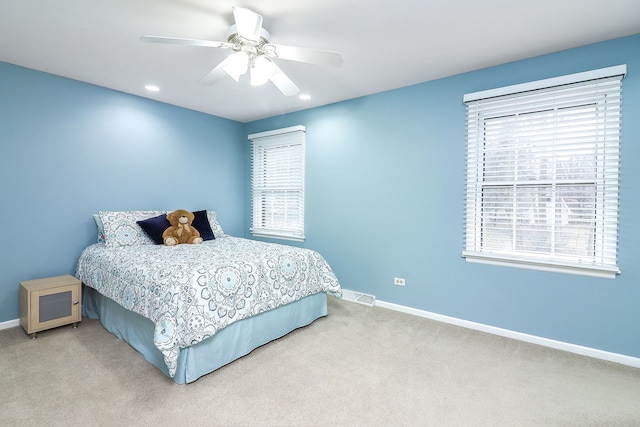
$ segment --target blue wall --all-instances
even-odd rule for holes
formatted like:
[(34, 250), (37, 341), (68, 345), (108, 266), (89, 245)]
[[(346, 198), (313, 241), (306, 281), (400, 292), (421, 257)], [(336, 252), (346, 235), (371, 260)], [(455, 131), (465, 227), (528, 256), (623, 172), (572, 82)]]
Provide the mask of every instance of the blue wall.
[[(0, 143), (3, 150), (0, 171), (0, 196), (5, 214), (0, 229), (4, 240), (0, 248), (0, 322), (18, 318), (17, 283), (22, 280), (73, 272), (79, 252), (96, 237), (91, 214), (101, 209), (215, 209), (226, 232), (249, 237), (249, 146), (247, 134), (300, 124), (307, 126), (306, 240), (302, 245), (319, 251), (329, 260), (345, 288), (377, 295), (378, 299), (454, 317), (640, 358), (640, 308), (640, 263), (636, 259), (640, 231), (639, 212), (640, 147), (640, 34), (309, 110), (245, 124), (238, 123), (18, 67), (0, 63)], [(611, 280), (466, 263), (462, 257), (465, 150), (465, 111), (461, 96), (466, 93), (626, 63), (629, 71), (623, 83), (623, 110), (619, 265), (623, 274)], [(393, 277), (405, 277), (406, 287), (393, 286)]]
[(2, 210), (0, 256), (0, 322), (19, 318), (18, 285), (20, 281), (61, 274), (73, 274), (80, 251), (95, 240), (96, 234), (92, 214), (102, 210), (166, 209), (215, 209), (226, 233), (243, 234), (244, 196), (244, 165), (243, 126), (239, 123), (0, 62), (0, 143), (2, 148), (0, 172), (0, 193)]
[[(306, 246), (318, 250), (328, 259), (345, 288), (372, 294), (380, 300), (543, 337), (633, 356), (640, 357), (640, 308), (640, 263), (637, 259), (640, 234), (639, 208), (640, 154), (640, 35), (628, 37), (499, 66), (318, 108), (254, 122), (247, 126), (246, 134), (300, 124), (307, 126), (306, 213)], [(619, 264), (622, 274), (614, 280), (467, 263), (462, 257), (465, 161), (465, 108), (461, 99), (467, 93), (620, 64), (628, 64), (628, 74), (623, 83), (623, 108)], [(405, 277), (406, 287), (393, 286), (393, 277)], [(244, 229), (248, 230), (250, 219), (247, 209)]]

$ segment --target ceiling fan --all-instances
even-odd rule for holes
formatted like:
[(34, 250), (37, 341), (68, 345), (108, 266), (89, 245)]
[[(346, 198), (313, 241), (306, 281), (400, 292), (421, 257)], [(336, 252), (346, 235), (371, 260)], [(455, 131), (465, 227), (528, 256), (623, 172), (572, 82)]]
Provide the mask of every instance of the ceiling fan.
[(234, 51), (229, 56), (201, 79), (199, 83), (205, 85), (213, 85), (227, 74), (237, 82), (241, 76), (249, 72), (251, 84), (255, 86), (271, 81), (285, 96), (292, 96), (297, 94), (300, 90), (295, 84), (276, 64), (272, 59), (280, 59), (320, 65), (340, 66), (343, 61), (340, 53), (327, 51), (272, 44), (269, 42), (270, 34), (262, 27), (263, 17), (249, 9), (238, 7), (233, 7), (233, 12), (235, 23), (229, 29), (226, 42), (145, 35), (139, 39), (148, 42), (209, 47), (229, 49)]

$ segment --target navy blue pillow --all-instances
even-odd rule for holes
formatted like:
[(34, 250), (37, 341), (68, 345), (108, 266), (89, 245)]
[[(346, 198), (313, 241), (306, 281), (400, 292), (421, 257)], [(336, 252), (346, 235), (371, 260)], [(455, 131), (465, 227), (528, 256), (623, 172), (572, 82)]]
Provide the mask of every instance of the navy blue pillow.
[(162, 235), (165, 230), (170, 226), (170, 224), (166, 217), (166, 214), (155, 217), (144, 220), (136, 221), (149, 237), (157, 244), (164, 244)]
[(193, 212), (195, 217), (192, 225), (199, 232), (201, 236), (204, 241), (216, 239), (210, 225), (207, 215), (207, 210), (202, 210)]

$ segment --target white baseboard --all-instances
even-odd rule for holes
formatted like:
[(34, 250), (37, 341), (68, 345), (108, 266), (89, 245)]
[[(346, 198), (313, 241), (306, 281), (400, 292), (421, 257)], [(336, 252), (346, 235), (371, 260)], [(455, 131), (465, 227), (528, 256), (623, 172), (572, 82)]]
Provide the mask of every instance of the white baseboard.
[(519, 332), (478, 323), (404, 306), (378, 300), (376, 300), (376, 306), (406, 313), (430, 319), (463, 327), (488, 333), (518, 340), (595, 358), (630, 366), (640, 368), (640, 358), (601, 350), (527, 334)]
[[(633, 367), (640, 368), (640, 358), (578, 345), (550, 339), (492, 326), (465, 320), (422, 310), (378, 300), (373, 297), (375, 306), (401, 312), (479, 331), (548, 347), (586, 356), (622, 364)], [(16, 327), (20, 325), (19, 319), (0, 322), (0, 330)], [(349, 295), (358, 294), (348, 290), (342, 290)], [(345, 300), (357, 303), (356, 299), (347, 297)]]
[(4, 322), (0, 322), (0, 330), (7, 329), (21, 325), (19, 319), (15, 319), (13, 320), (6, 321)]
[[(474, 322), (426, 311), (379, 300), (374, 301), (375, 306), (405, 313), (475, 330), (509, 338), (521, 341), (544, 346), (577, 354), (626, 365), (633, 367), (640, 368), (640, 358), (617, 353), (609, 352), (597, 349), (545, 338)], [(347, 296), (345, 300), (353, 302), (348, 296), (355, 292), (342, 289)]]

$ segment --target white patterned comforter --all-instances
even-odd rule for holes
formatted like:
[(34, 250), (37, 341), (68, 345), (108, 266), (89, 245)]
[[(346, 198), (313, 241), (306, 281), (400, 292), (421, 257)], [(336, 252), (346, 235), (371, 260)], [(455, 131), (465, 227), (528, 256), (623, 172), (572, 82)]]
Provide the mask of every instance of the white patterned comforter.
[(76, 276), (86, 285), (91, 287), (130, 310), (152, 320), (155, 325), (154, 343), (163, 354), (171, 377), (175, 374), (180, 349), (197, 343), (211, 336), (231, 323), (323, 291), (340, 298), (342, 291), (337, 278), (324, 258), (315, 251), (288, 246), (228, 236), (196, 245), (179, 245), (171, 247), (160, 245), (144, 245), (108, 248), (101, 242), (85, 248), (79, 260)]

